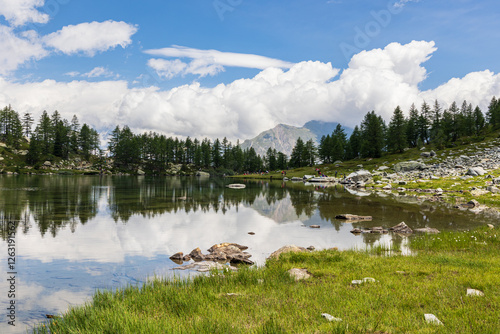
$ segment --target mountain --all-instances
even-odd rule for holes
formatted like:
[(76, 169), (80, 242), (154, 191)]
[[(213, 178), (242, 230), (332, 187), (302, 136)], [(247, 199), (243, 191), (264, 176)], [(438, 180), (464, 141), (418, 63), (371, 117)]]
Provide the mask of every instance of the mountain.
[[(280, 124), (272, 129), (264, 131), (254, 138), (245, 140), (241, 145), (242, 149), (253, 147), (258, 155), (264, 156), (269, 148), (275, 149), (284, 153), (289, 157), (297, 140), (299, 137), (305, 142), (311, 139), (318, 145), (320, 140), (323, 135), (327, 135), (332, 133), (338, 123), (334, 122), (313, 121), (309, 121), (302, 127)], [(344, 129), (348, 137), (352, 134), (352, 129), (344, 127)]]

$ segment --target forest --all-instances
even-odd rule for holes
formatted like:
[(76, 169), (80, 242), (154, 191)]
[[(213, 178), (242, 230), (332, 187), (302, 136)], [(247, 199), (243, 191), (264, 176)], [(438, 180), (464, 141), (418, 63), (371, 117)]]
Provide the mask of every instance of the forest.
[(413, 104), (408, 111), (407, 117), (399, 106), (396, 107), (388, 124), (373, 110), (366, 114), (360, 124), (355, 126), (349, 138), (340, 124), (328, 135), (322, 137), (318, 146), (311, 140), (305, 142), (298, 137), (290, 157), (269, 147), (265, 156), (257, 155), (252, 147), (243, 150), (238, 141), (235, 145), (226, 138), (212, 140), (208, 138), (200, 139), (170, 137), (154, 132), (134, 134), (128, 126), (116, 126), (108, 138), (108, 146), (102, 149), (98, 132), (86, 124), (80, 125), (76, 115), (69, 121), (62, 118), (57, 110), (50, 115), (45, 110), (36, 124), (30, 113), (25, 113), (22, 117), (9, 106), (0, 111), (0, 141), (16, 149), (27, 148), (26, 164), (39, 167), (44, 160), (67, 159), (78, 156), (86, 160), (110, 159), (115, 171), (133, 171), (140, 168), (152, 174), (163, 174), (168, 164), (175, 164), (230, 174), (271, 171), (329, 163), (359, 158), (376, 158), (389, 153), (400, 153), (409, 148), (418, 148), (429, 145), (437, 149), (453, 146), (465, 138), (473, 138), (478, 141), (482, 140), (486, 134), (500, 129), (500, 101), (493, 97), (485, 115), (479, 107), (463, 101), (460, 107), (454, 102), (444, 110), (436, 100), (431, 108), (425, 101), (419, 109)]

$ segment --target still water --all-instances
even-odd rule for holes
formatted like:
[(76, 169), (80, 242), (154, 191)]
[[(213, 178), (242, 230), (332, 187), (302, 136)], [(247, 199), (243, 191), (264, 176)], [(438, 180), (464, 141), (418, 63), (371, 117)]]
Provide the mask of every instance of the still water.
[[(312, 245), (317, 249), (336, 247), (340, 249), (363, 248), (382, 243), (405, 243), (406, 239), (399, 236), (365, 234), (356, 236), (349, 232), (354, 227), (393, 226), (404, 220), (411, 228), (430, 226), (443, 230), (470, 228), (485, 223), (488, 218), (439, 205), (421, 204), (411, 197), (390, 198), (377, 195), (362, 196), (350, 193), (340, 186), (322, 188), (313, 185), (263, 181), (245, 181), (246, 189), (228, 189), (231, 179), (127, 176), (7, 176), (0, 176), (0, 300), (1, 312), (0, 333), (22, 333), (44, 319), (46, 314), (59, 314), (67, 310), (69, 306), (81, 304), (88, 300), (97, 289), (114, 289), (130, 284), (139, 284), (153, 276), (192, 275), (196, 273), (171, 270), (177, 266), (168, 257), (179, 251), (186, 253), (199, 246), (203, 252), (215, 243), (234, 242), (248, 246), (254, 262), (261, 266), (269, 254), (284, 245), (293, 244), (305, 247)], [(336, 215), (344, 213), (373, 216), (373, 222), (349, 223), (335, 219)], [(15, 264), (9, 268), (8, 234), (14, 231)], [(15, 327), (8, 324), (9, 306), (15, 301)], [(14, 298), (8, 294), (11, 289), (14, 275)], [(320, 225), (320, 229), (311, 229), (309, 225)]]

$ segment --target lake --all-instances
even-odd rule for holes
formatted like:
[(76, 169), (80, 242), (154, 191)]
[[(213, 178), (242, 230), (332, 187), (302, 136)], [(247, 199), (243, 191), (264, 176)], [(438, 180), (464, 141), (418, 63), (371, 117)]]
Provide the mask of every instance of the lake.
[[(313, 246), (317, 249), (336, 247), (340, 249), (356, 248), (363, 249), (372, 245), (398, 243), (404, 248), (407, 238), (391, 234), (381, 235), (370, 234), (354, 235), (349, 232), (354, 227), (393, 226), (403, 221), (413, 228), (430, 226), (443, 230), (466, 229), (487, 223), (486, 217), (440, 204), (421, 203), (411, 196), (400, 196), (396, 198), (382, 194), (351, 193), (340, 185), (327, 187), (280, 181), (236, 181), (246, 183), (246, 189), (230, 189), (225, 186), (234, 180), (219, 178), (123, 176), (43, 176), (1, 175), (0, 180), (0, 224), (2, 236), (0, 243), (0, 299), (3, 312), (0, 333), (23, 333), (38, 322), (45, 320), (45, 314), (58, 314), (67, 310), (69, 306), (82, 304), (89, 299), (97, 289), (114, 289), (130, 284), (138, 284), (155, 275), (184, 277), (198, 273), (174, 270), (177, 265), (168, 258), (179, 250), (186, 253), (199, 246), (204, 254), (215, 243), (233, 242), (248, 246), (256, 265), (262, 265), (269, 254), (284, 245)], [(334, 217), (343, 213), (374, 216), (371, 222), (347, 223)], [(15, 302), (15, 328), (7, 323), (11, 300)], [(8, 256), (8, 246), (15, 246), (15, 256)], [(8, 232), (15, 232), (9, 243)], [(308, 228), (311, 225), (320, 225), (319, 229)], [(15, 297), (8, 297), (13, 288)], [(8, 281), (14, 275), (14, 281)]]

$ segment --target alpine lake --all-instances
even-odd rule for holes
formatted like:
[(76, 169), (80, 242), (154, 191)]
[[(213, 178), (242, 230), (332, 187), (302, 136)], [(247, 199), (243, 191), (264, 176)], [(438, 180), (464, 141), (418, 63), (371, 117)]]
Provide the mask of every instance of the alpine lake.
[[(391, 227), (403, 221), (411, 228), (432, 227), (441, 230), (463, 230), (486, 224), (489, 220), (486, 216), (456, 209), (444, 204), (419, 201), (410, 194), (395, 196), (351, 191), (338, 184), (324, 185), (295, 182), (244, 180), (245, 189), (231, 189), (226, 186), (236, 181), (228, 178), (185, 177), (111, 176), (45, 176), (1, 175), (0, 180), (0, 222), (2, 237), (0, 241), (1, 277), (0, 282), (0, 298), (2, 314), (0, 333), (24, 333), (46, 318), (46, 314), (61, 314), (71, 306), (82, 304), (90, 300), (96, 290), (115, 289), (125, 286), (141, 284), (152, 276), (181, 277), (201, 274), (193, 271), (172, 270), (179, 266), (168, 258), (176, 252), (187, 254), (199, 246), (204, 254), (212, 245), (223, 242), (232, 242), (247, 246), (254, 262), (261, 267), (272, 252), (285, 245), (312, 246), (316, 248), (363, 249), (379, 245), (398, 245), (404, 252), (408, 237), (391, 233), (355, 235), (349, 232), (355, 227)], [(336, 215), (345, 213), (372, 216), (373, 220), (352, 223), (337, 219)], [(9, 325), (7, 316), (13, 300), (15, 304), (15, 326)], [(13, 246), (15, 250), (14, 257), (9, 251)], [(13, 286), (15, 297), (9, 294)], [(321, 228), (309, 228), (317, 224)]]

